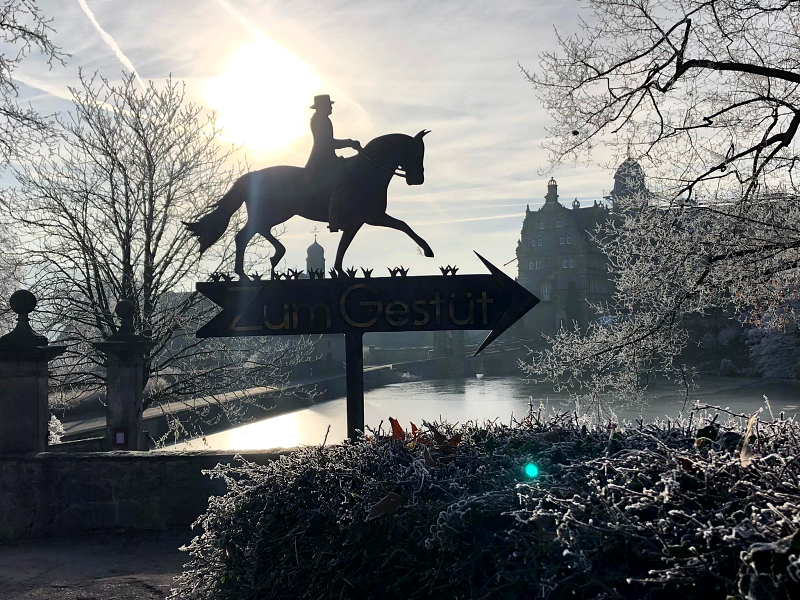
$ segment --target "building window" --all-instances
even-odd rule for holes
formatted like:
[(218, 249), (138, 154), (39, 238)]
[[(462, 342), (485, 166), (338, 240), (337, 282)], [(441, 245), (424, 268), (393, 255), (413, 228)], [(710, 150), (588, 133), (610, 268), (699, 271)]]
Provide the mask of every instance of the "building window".
[(540, 262), (539, 260), (535, 260), (535, 269), (538, 270), (540, 269)]
[(573, 259), (570, 258), (569, 261), (569, 267), (570, 269), (574, 268), (575, 264)]
[(558, 228), (562, 227), (562, 222), (559, 218), (557, 221), (556, 219), (556, 227)]
[(562, 268), (565, 269), (569, 269), (574, 268), (574, 260), (570, 258), (563, 258), (562, 261)]
[(559, 239), (560, 246), (565, 244), (565, 236), (563, 235), (561, 235)]
[(606, 288), (604, 284), (600, 282), (590, 282), (590, 292), (595, 293), (606, 294)]
[(545, 222), (543, 221), (539, 223), (539, 226), (540, 230), (544, 230), (545, 228)]
[(534, 238), (532, 238), (531, 241), (531, 246), (535, 247), (537, 244), (537, 240)]
[(566, 244), (572, 244), (572, 237), (571, 235), (567, 235), (566, 238)]
[(543, 240), (542, 236), (539, 236), (537, 240), (537, 245), (541, 247), (543, 244)]
[(550, 284), (543, 284), (541, 287), (541, 291), (542, 299), (548, 301), (550, 300), (551, 290), (551, 288)]
[(528, 266), (529, 270), (534, 270), (535, 266), (535, 261), (529, 261), (529, 265)]

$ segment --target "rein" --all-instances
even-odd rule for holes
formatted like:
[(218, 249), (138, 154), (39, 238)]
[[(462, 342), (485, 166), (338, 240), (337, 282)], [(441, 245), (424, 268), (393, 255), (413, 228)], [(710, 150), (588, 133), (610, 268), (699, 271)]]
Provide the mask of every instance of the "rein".
[(362, 150), (358, 150), (358, 154), (376, 166), (394, 175), (405, 178), (406, 174), (402, 172), (379, 161), (368, 154)]

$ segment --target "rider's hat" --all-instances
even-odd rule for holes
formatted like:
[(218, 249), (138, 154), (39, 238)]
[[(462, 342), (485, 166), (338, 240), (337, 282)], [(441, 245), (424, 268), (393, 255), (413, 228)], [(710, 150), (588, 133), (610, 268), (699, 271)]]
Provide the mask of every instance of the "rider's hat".
[(318, 95), (314, 97), (314, 104), (308, 108), (314, 109), (318, 109), (326, 107), (334, 104), (334, 101), (330, 100), (330, 96), (327, 94), (322, 95)]

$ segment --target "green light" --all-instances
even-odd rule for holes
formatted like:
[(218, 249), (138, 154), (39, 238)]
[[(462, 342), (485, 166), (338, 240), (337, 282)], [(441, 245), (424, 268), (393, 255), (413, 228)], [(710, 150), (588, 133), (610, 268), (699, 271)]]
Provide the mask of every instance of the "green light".
[(539, 470), (538, 466), (532, 463), (527, 463), (524, 470), (526, 475), (531, 478), (536, 478), (539, 474)]

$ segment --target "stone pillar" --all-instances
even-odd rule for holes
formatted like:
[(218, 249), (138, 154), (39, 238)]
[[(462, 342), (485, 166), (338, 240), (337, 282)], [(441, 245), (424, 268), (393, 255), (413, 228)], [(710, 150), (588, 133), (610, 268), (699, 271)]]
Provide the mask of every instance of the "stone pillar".
[(49, 346), (47, 338), (37, 334), (31, 329), (28, 316), (36, 306), (36, 297), (28, 290), (17, 290), (10, 298), (11, 309), (17, 314), (17, 324), (13, 331), (0, 338), (0, 454), (12, 454), (44, 452), (47, 446), (49, 417), (48, 398), (48, 362), (66, 349), (62, 346)]
[(154, 347), (154, 342), (134, 333), (133, 322), (136, 307), (129, 300), (122, 300), (117, 303), (115, 311), (121, 322), (119, 330), (105, 341), (93, 343), (94, 347), (106, 356), (106, 439), (109, 448), (113, 450), (148, 450), (147, 440), (143, 440), (142, 422), (144, 378), (144, 369), (148, 353)]

